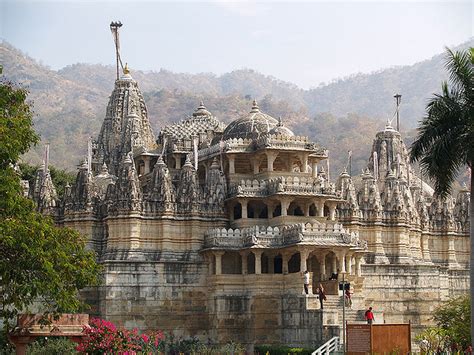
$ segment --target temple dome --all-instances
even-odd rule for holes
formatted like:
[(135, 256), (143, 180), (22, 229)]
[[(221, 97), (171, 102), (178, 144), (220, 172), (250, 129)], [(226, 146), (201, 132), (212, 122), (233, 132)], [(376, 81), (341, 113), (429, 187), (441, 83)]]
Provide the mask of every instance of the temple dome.
[(255, 139), (265, 134), (269, 134), (271, 130), (277, 127), (278, 121), (274, 118), (260, 111), (256, 101), (254, 99), (251, 111), (246, 115), (238, 119), (231, 122), (226, 128), (223, 133), (222, 138), (224, 140), (232, 138), (246, 138)]
[(197, 118), (201, 117), (205, 117), (205, 116), (209, 117), (213, 115), (207, 110), (202, 101), (201, 100), (200, 105), (192, 115)]
[(287, 137), (291, 137), (295, 135), (294, 134), (290, 129), (283, 125), (281, 117), (279, 117), (277, 126), (273, 128), (269, 131), (269, 134), (275, 135), (279, 135)]

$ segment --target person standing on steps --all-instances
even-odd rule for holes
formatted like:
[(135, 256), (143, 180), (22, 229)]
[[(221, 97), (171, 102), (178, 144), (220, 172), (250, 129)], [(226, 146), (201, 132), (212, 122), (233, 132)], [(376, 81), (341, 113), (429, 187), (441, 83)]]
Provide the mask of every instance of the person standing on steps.
[(304, 291), (307, 296), (309, 292), (310, 277), (310, 275), (307, 269), (303, 274), (304, 280)]
[(368, 307), (370, 308), (365, 312), (365, 318), (367, 322), (367, 324), (372, 325), (374, 321), (374, 315), (372, 311), (372, 307)]
[(324, 288), (320, 282), (318, 289), (318, 295), (320, 303), (320, 308), (323, 309), (323, 301), (327, 300), (326, 299), (325, 291)]

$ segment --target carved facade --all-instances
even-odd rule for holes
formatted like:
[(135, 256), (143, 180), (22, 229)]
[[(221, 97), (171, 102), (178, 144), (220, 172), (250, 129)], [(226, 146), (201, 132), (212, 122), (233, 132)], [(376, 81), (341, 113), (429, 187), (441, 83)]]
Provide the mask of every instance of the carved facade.
[[(338, 284), (343, 275), (352, 285), (354, 306), (346, 315), (348, 321), (362, 321), (365, 307), (373, 306), (377, 322), (412, 322), (415, 330), (429, 324), (432, 308), (449, 296), (468, 290), (469, 246), (469, 192), (464, 188), (456, 198), (439, 199), (433, 196), (432, 189), (415, 174), (407, 159), (407, 151), (400, 134), (388, 125), (375, 138), (366, 169), (360, 176), (351, 177), (345, 170), (334, 183), (328, 180), (321, 163), (327, 158), (327, 151), (305, 137), (295, 136), (282, 122), (262, 113), (255, 101), (248, 114), (224, 126), (201, 104), (194, 113), (183, 121), (163, 128), (155, 141), (147, 116), (147, 108), (136, 83), (129, 74), (116, 81), (101, 131), (87, 160), (80, 166), (75, 184), (67, 189), (63, 200), (58, 202), (48, 173), (41, 169), (31, 195), (42, 211), (53, 214), (60, 225), (75, 228), (90, 237), (90, 244), (104, 268), (104, 285), (86, 295), (97, 308), (93, 311), (103, 317), (126, 326), (169, 331), (182, 336), (194, 335), (220, 344), (232, 340), (251, 346), (256, 343), (282, 343), (314, 347), (341, 330), (342, 316)], [(321, 283), (326, 289), (328, 300), (324, 312), (312, 292)], [(303, 280), (300, 271), (310, 270), (312, 281), (309, 296), (303, 295)]]

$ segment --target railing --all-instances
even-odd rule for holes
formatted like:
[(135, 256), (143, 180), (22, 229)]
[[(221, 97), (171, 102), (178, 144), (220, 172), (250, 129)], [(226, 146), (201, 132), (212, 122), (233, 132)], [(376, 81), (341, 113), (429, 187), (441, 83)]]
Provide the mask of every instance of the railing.
[(316, 355), (329, 354), (332, 352), (335, 352), (340, 350), (340, 341), (339, 337), (334, 337), (328, 341), (312, 353), (312, 355)]

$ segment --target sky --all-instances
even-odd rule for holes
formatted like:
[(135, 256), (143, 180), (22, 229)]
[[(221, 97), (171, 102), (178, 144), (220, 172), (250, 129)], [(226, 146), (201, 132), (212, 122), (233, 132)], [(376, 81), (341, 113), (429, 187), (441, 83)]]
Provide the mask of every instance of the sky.
[(293, 83), (306, 89), (360, 72), (366, 73), (397, 65), (410, 65), (429, 58), (444, 51), (444, 46), (454, 46), (469, 40), (473, 35), (474, 10), (472, 1), (303, 1), (265, 1), (261, 2), (239, 1), (215, 1), (209, 2), (187, 1), (76, 1), (0, 0), (0, 37), (37, 60), (55, 70), (78, 62), (115, 65), (114, 46), (109, 26), (111, 21), (120, 21), (124, 24), (120, 31), (122, 59), (133, 69), (195, 73), (210, 72), (218, 75), (238, 69), (247, 68)]

